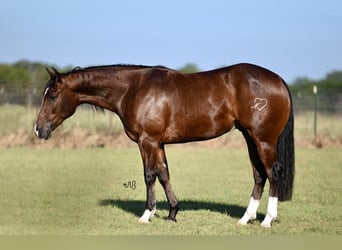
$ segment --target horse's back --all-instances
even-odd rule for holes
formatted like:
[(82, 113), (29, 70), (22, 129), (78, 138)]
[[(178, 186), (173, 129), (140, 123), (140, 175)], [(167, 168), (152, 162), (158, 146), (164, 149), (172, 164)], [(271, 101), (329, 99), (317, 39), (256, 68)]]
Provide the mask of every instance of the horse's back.
[(259, 126), (273, 119), (285, 120), (288, 114), (279, 115), (275, 112), (283, 113), (282, 108), (289, 105), (286, 87), (279, 76), (268, 70), (252, 64), (239, 64), (215, 70), (190, 74), (185, 74), (165, 68), (157, 68), (147, 69), (141, 77), (134, 94), (127, 106), (132, 107), (129, 111), (130, 125), (135, 134), (147, 133), (166, 143), (174, 143), (208, 139), (216, 137), (230, 130), (237, 121), (247, 126)]

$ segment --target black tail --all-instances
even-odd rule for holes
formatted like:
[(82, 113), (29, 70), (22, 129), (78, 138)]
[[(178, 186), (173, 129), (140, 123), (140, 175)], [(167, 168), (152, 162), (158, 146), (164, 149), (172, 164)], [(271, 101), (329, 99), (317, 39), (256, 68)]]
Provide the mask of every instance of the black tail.
[(277, 175), (278, 179), (278, 197), (279, 201), (286, 201), (292, 199), (292, 195), (294, 179), (295, 171), (295, 157), (294, 134), (294, 120), (292, 100), (291, 95), (288, 89), (291, 103), (291, 108), (289, 118), (287, 123), (278, 140), (277, 149), (277, 159), (279, 171)]

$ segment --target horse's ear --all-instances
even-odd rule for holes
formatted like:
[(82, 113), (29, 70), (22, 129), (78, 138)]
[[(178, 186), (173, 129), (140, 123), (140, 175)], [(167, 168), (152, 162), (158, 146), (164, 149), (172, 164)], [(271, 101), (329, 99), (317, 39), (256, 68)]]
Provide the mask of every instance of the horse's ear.
[(50, 71), (47, 67), (46, 69), (48, 73), (49, 74), (51, 79), (56, 79), (57, 82), (61, 82), (60, 73), (53, 67), (52, 66), (52, 71)]
[(50, 78), (54, 78), (55, 77), (54, 73), (49, 70), (50, 69), (46, 67), (46, 71), (47, 71), (50, 77)]
[(60, 73), (53, 67), (52, 69), (55, 74), (56, 78), (57, 83), (58, 82), (61, 82)]

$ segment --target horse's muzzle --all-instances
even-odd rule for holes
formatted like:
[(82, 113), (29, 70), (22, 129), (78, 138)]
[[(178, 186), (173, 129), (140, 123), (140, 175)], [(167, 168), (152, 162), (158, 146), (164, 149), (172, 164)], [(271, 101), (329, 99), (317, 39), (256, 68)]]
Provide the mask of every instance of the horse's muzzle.
[(48, 126), (40, 127), (40, 126), (36, 124), (34, 127), (34, 130), (35, 134), (38, 138), (48, 140), (51, 135), (52, 129), (51, 131), (51, 126), (47, 125)]

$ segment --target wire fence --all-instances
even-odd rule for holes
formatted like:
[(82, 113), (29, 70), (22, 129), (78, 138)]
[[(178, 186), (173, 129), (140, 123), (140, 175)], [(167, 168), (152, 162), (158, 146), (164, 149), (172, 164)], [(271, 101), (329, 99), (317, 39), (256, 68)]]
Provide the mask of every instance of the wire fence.
[(320, 91), (318, 90), (316, 94), (311, 91), (299, 92), (292, 92), (292, 96), (294, 108), (295, 113), (307, 112), (308, 111), (314, 111), (316, 108), (316, 112), (337, 115), (342, 115), (342, 92), (330, 91)]
[[(330, 91), (322, 91), (318, 90), (317, 94), (314, 94), (313, 91), (292, 91), (292, 96), (294, 107), (294, 112), (297, 114), (303, 112), (313, 111), (316, 107), (316, 111), (320, 113), (324, 113), (336, 115), (342, 115), (342, 92)], [(0, 85), (0, 105), (7, 104), (12, 104), (28, 106), (33, 106), (39, 107), (41, 103), (42, 94), (42, 90), (38, 90), (35, 88), (27, 89), (18, 87), (18, 84), (13, 83), (13, 84), (6, 85), (6, 88)]]
[[(295, 120), (295, 131), (296, 145), (307, 146), (307, 145), (342, 146), (342, 92), (330, 91), (318, 91), (316, 95), (311, 91), (292, 91), (292, 97), (294, 106)], [(27, 145), (32, 146), (33, 138), (32, 128), (39, 108), (41, 104), (42, 94), (42, 90), (30, 89), (6, 88), (2, 88), (0, 82), (0, 146)], [(61, 126), (58, 130), (60, 141), (51, 142), (62, 146), (68, 141), (70, 141), (72, 148), (82, 140), (82, 145), (101, 145), (105, 143), (110, 146), (121, 145), (122, 142), (117, 142), (115, 138), (119, 138), (122, 133), (122, 125), (117, 116), (114, 116), (109, 112), (102, 113), (105, 115), (95, 115), (89, 105), (83, 105), (76, 114)], [(232, 132), (229, 136), (221, 138), (220, 142), (224, 145), (244, 145), (244, 141), (240, 134)], [(65, 136), (71, 137), (74, 135), (75, 140), (65, 140)], [(112, 136), (113, 140), (108, 140), (108, 136)], [(85, 140), (89, 144), (84, 144)]]

